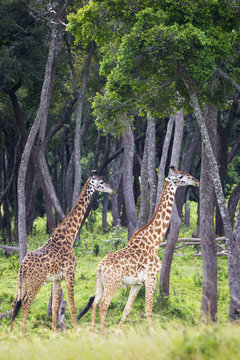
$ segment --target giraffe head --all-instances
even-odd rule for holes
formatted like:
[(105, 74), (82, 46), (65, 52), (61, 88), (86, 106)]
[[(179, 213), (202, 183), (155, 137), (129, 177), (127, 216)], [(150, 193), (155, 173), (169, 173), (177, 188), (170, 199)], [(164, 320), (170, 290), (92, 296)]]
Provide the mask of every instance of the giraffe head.
[(174, 184), (176, 187), (181, 186), (186, 186), (190, 185), (199, 186), (199, 181), (189, 174), (184, 171), (179, 171), (176, 167), (172, 166), (169, 168), (173, 171), (171, 171), (171, 175), (166, 178), (166, 180)]
[(114, 194), (116, 194), (116, 191), (111, 188), (110, 184), (107, 183), (102, 177), (97, 174), (97, 171), (93, 170), (92, 172), (92, 176), (90, 178), (89, 182), (95, 191), (106, 192), (113, 195)]

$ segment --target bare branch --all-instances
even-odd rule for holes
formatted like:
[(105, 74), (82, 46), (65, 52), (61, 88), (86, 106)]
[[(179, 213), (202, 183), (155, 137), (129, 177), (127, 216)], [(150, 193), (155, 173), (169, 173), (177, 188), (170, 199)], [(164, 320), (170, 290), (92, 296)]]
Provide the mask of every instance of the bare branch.
[(235, 82), (233, 78), (221, 69), (217, 68), (217, 73), (226, 80), (230, 82), (233, 87), (236, 88), (237, 91), (240, 92), (240, 85)]

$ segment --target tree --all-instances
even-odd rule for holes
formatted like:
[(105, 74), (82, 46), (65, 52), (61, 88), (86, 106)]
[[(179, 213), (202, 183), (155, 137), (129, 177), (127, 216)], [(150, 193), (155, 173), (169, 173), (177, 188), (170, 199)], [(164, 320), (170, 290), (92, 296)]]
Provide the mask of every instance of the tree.
[[(51, 93), (56, 61), (60, 49), (62, 34), (59, 40), (59, 31), (58, 27), (54, 25), (52, 31), (48, 59), (47, 59), (45, 76), (42, 88), (40, 103), (37, 115), (28, 137), (22, 156), (19, 170), (18, 183), (18, 230), (20, 253), (20, 261), (22, 261), (27, 252), (26, 223), (26, 205), (25, 188), (27, 168), (30, 156), (36, 137), (39, 131), (39, 139), (42, 144), (39, 153), (41, 159), (40, 163), (42, 167), (43, 174), (46, 175), (45, 158), (43, 148), (48, 112), (50, 104)], [(62, 33), (62, 29), (60, 29), (60, 33)], [(53, 192), (51, 196), (55, 196)]]
[(128, 126), (128, 131), (124, 134), (123, 139), (124, 153), (123, 162), (123, 192), (126, 211), (128, 223), (128, 238), (131, 238), (136, 228), (137, 222), (137, 217), (135, 203), (134, 198), (132, 181), (133, 169), (134, 147), (134, 142), (133, 133), (130, 124)]
[(74, 184), (72, 200), (72, 206), (74, 205), (79, 195), (81, 186), (81, 129), (82, 117), (83, 111), (84, 99), (86, 92), (87, 79), (89, 74), (89, 69), (91, 62), (94, 50), (95, 50), (95, 44), (93, 41), (90, 45), (89, 51), (83, 73), (82, 83), (78, 98), (76, 112), (75, 132), (74, 141)]
[[(181, 219), (178, 212), (175, 199), (174, 201), (170, 223), (170, 229), (167, 243), (164, 254), (161, 271), (160, 280), (160, 297), (164, 299), (169, 297), (169, 293), (170, 273), (173, 256), (174, 252), (180, 229)], [(180, 153), (182, 144), (184, 120), (183, 111), (182, 108), (174, 117), (175, 128), (174, 133), (174, 138), (171, 156), (170, 165), (178, 167), (180, 158)]]
[(230, 299), (229, 316), (231, 321), (239, 319), (240, 291), (239, 279), (240, 273), (240, 263), (239, 240), (238, 220), (235, 225), (236, 227), (234, 232), (233, 232), (225, 201), (216, 159), (212, 148), (208, 133), (200, 107), (196, 90), (196, 85), (192, 79), (185, 75), (185, 82), (189, 92), (192, 107), (199, 126), (201, 131), (202, 139), (206, 148), (207, 159), (208, 159), (211, 178), (214, 184), (215, 192), (223, 223), (225, 235), (227, 239), (228, 251), (228, 270), (230, 294)]
[[(206, 148), (203, 144), (202, 150), (201, 163), (200, 196), (200, 231), (202, 254), (202, 268), (203, 272), (202, 291), (201, 318), (204, 321), (217, 320), (217, 249), (214, 228), (214, 195), (213, 182), (210, 175), (211, 171), (209, 167), (209, 161), (206, 152)], [(211, 143), (212, 147), (216, 153), (217, 111), (216, 106), (206, 105), (204, 109), (204, 119)]]

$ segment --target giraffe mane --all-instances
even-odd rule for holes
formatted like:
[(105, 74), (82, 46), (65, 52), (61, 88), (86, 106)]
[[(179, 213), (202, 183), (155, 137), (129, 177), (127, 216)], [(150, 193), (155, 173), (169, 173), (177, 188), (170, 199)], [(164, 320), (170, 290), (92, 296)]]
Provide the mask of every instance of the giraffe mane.
[(162, 194), (159, 201), (157, 206), (154, 212), (154, 213), (151, 218), (145, 225), (140, 228), (133, 234), (128, 243), (129, 243), (133, 242), (135, 238), (139, 233), (150, 225), (153, 220), (155, 216), (158, 211), (160, 203), (161, 203), (164, 192), (164, 190), (165, 190), (168, 183), (168, 181), (166, 181), (166, 182), (163, 189)]
[[(83, 193), (84, 193), (88, 185), (91, 178), (92, 177), (89, 177), (83, 187), (79, 196), (78, 195), (78, 199), (81, 197), (82, 197)], [(76, 208), (75, 207), (78, 205), (78, 201), (77, 201), (75, 205), (72, 210)]]

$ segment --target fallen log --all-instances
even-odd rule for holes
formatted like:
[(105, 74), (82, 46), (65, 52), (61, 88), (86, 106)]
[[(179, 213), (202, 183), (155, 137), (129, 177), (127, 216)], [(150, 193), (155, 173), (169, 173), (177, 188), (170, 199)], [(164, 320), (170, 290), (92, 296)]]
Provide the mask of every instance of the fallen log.
[[(187, 237), (183, 238), (178, 238), (177, 243), (181, 242), (194, 243), (193, 245), (195, 245), (201, 243), (201, 238), (196, 238)], [(216, 238), (216, 240), (217, 242), (226, 241), (226, 238), (224, 237), (220, 237)], [(167, 242), (166, 240), (166, 242), (162, 242), (160, 245), (160, 247), (162, 247), (166, 246)]]
[(182, 244), (175, 247), (175, 250), (177, 250), (183, 247), (184, 246), (189, 246), (194, 245), (192, 246), (201, 245), (201, 243), (199, 242), (184, 242), (186, 243), (182, 243)]
[[(228, 255), (227, 251), (220, 251), (222, 252), (217, 252), (217, 256), (227, 256)], [(194, 252), (194, 254), (192, 255), (200, 257), (202, 256), (202, 253)]]
[(9, 318), (10, 318), (12, 314), (12, 310), (9, 310), (4, 313), (0, 313), (0, 319), (1, 321), (4, 317)]
[(19, 252), (19, 248), (17, 247), (2, 245), (0, 245), (0, 248), (4, 250), (2, 251), (6, 252), (4, 253), (8, 255), (15, 251), (15, 252)]

